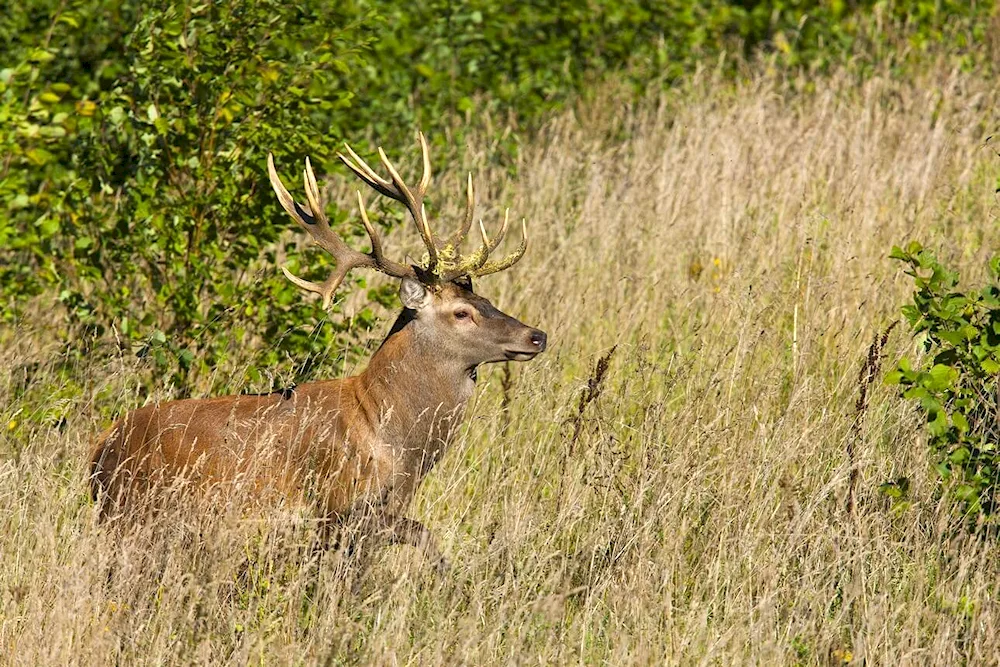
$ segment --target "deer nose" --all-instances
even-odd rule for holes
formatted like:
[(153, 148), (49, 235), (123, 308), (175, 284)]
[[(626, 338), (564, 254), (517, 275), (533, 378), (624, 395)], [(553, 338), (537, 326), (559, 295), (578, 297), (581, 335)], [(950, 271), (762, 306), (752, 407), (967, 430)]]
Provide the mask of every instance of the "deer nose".
[(537, 347), (539, 352), (544, 351), (545, 347), (546, 347), (547, 337), (546, 333), (536, 329), (531, 331), (529, 338), (531, 344)]

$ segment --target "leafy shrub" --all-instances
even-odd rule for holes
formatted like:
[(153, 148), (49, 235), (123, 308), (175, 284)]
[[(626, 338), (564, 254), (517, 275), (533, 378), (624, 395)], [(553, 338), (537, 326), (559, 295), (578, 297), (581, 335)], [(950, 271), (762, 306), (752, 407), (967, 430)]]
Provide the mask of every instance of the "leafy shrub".
[[(117, 318), (121, 332), (174, 370), (174, 382), (182, 386), (194, 362), (207, 369), (230, 350), (244, 348), (256, 337), (273, 342), (284, 336), (283, 351), (310, 360), (330, 346), (335, 327), (326, 326), (310, 334), (297, 325), (314, 322), (320, 311), (274, 271), (278, 234), (290, 226), (268, 186), (264, 166), (267, 152), (272, 149), (283, 172), (299, 172), (302, 154), (310, 155), (322, 173), (329, 169), (335, 146), (343, 133), (336, 123), (337, 111), (352, 105), (347, 77), (363, 44), (333, 3), (291, 3), (275, 0), (235, 0), (225, 3), (164, 2), (147, 7), (125, 44), (131, 62), (102, 100), (101, 129), (90, 137), (91, 173), (97, 175), (102, 193), (114, 193), (117, 211), (110, 225), (93, 220), (99, 234), (76, 266), (88, 269), (86, 287), (68, 296)], [(141, 277), (137, 285), (107, 275), (109, 265)], [(272, 348), (257, 355), (259, 364), (274, 364), (277, 352)], [(268, 269), (257, 277), (249, 269), (261, 257)], [(308, 263), (329, 268), (318, 253), (308, 257)], [(316, 25), (340, 26), (318, 32)]]
[(6, 305), (8, 317), (22, 298), (36, 295), (60, 279), (63, 273), (57, 265), (61, 230), (75, 225), (78, 216), (71, 201), (86, 198), (92, 190), (88, 175), (79, 169), (78, 142), (91, 133), (97, 123), (98, 97), (127, 66), (120, 55), (136, 14), (125, 3), (96, 0), (68, 3), (57, 0), (34, 0), (28, 3), (10, 4), (0, 15), (0, 52), (5, 56), (0, 63), (0, 246), (5, 252), (0, 268), (0, 305)]
[(903, 308), (903, 315), (915, 333), (923, 337), (923, 346), (930, 356), (918, 367), (904, 357), (896, 370), (888, 374), (886, 382), (899, 385), (903, 397), (917, 401), (926, 419), (930, 446), (935, 458), (937, 472), (946, 487), (972, 516), (993, 514), (996, 508), (1000, 465), (1000, 408), (998, 401), (1000, 366), (1000, 254), (989, 261), (990, 282), (978, 290), (962, 291), (958, 289), (959, 274), (942, 266), (931, 252), (916, 242), (904, 248), (895, 247), (890, 256), (906, 264), (905, 272), (913, 278), (916, 287), (912, 304)]
[[(208, 370), (231, 350), (245, 348), (253, 339), (283, 340), (283, 352), (312, 360), (329, 346), (337, 327), (328, 326), (309, 332), (296, 325), (315, 322), (320, 310), (271, 269), (257, 276), (250, 270), (259, 259), (274, 267), (279, 233), (290, 226), (269, 188), (264, 166), (267, 150), (273, 150), (283, 171), (298, 170), (303, 153), (311, 156), (321, 173), (328, 168), (341, 132), (332, 119), (353, 100), (345, 80), (363, 44), (332, 3), (291, 3), (272, 0), (236, 0), (226, 3), (148, 2), (120, 45), (125, 55), (112, 81), (97, 93), (96, 103), (84, 98), (54, 116), (47, 113), (45, 92), (35, 96), (41, 106), (23, 123), (43, 119), (74, 124), (72, 142), (56, 142), (62, 156), (14, 137), (10, 153), (24, 177), (7, 196), (27, 198), (33, 206), (18, 207), (0, 232), (17, 237), (20, 255), (1, 278), (5, 287), (29, 296), (40, 291), (46, 277), (60, 284), (60, 300), (67, 307), (73, 332), (88, 328), (100, 338), (112, 322), (124, 346), (152, 359), (158, 375), (166, 372), (181, 394), (190, 388), (193, 370)], [(259, 364), (273, 364), (279, 351), (270, 346), (256, 354)], [(43, 162), (54, 171), (32, 175), (30, 165)], [(308, 256), (307, 263), (329, 268), (320, 256)], [(30, 80), (33, 65), (30, 59), (21, 64)], [(317, 25), (343, 26), (338, 30), (315, 31)], [(69, 98), (74, 89), (68, 84), (61, 88)], [(36, 230), (20, 235), (10, 229)], [(292, 251), (291, 265), (301, 261)], [(64, 14), (53, 25), (66, 24)]]

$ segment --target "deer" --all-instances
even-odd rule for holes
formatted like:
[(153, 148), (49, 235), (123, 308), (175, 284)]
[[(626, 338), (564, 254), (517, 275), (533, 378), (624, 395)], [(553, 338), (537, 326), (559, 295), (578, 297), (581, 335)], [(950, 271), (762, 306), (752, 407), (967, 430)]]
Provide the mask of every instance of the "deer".
[(198, 490), (242, 490), (255, 498), (308, 504), (323, 525), (335, 531), (356, 517), (365, 527), (362, 534), (379, 536), (379, 542), (419, 548), (439, 569), (448, 565), (427, 527), (404, 515), (421, 482), (453, 442), (477, 382), (477, 369), (484, 364), (531, 360), (546, 349), (547, 334), (500, 311), (489, 300), (474, 292), (472, 280), (511, 268), (525, 253), (528, 241), (526, 220), (522, 219), (520, 246), (500, 259), (489, 259), (509, 229), (509, 208), (492, 239), (479, 219), (480, 245), (474, 252), (463, 256), (459, 250), (473, 223), (475, 198), (471, 172), (467, 181), (465, 214), (456, 232), (443, 239), (433, 234), (423, 201), (432, 177), (428, 145), (423, 133), (419, 133), (423, 172), (416, 187), (408, 186), (380, 146), (378, 156), (389, 177), (382, 177), (345, 142), (346, 153), (336, 155), (368, 188), (405, 206), (427, 251), (421, 261), (406, 263), (386, 258), (381, 237), (370, 221), (361, 189), (356, 193), (360, 218), (372, 245), (368, 254), (353, 249), (331, 228), (308, 156), (303, 174), (307, 204), (297, 203), (279, 178), (270, 152), (267, 159), (268, 178), (282, 208), (334, 262), (334, 269), (322, 283), (304, 280), (281, 265), (283, 275), (302, 291), (319, 295), (326, 310), (350, 270), (373, 269), (399, 281), (398, 295), (403, 307), (389, 332), (362, 372), (350, 377), (310, 382), (272, 393), (186, 399), (148, 404), (128, 413), (100, 436), (90, 463), (90, 487), (102, 522), (141, 514), (158, 491), (177, 485)]

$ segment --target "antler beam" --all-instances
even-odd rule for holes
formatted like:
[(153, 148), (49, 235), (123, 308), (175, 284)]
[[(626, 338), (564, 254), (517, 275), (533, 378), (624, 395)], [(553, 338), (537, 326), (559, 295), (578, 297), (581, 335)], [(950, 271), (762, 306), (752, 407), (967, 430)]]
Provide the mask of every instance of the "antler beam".
[(282, 266), (282, 271), (289, 280), (301, 289), (321, 295), (324, 309), (329, 307), (335, 292), (350, 270), (357, 268), (373, 268), (398, 279), (407, 276), (416, 277), (412, 267), (388, 259), (383, 256), (381, 238), (369, 221), (363, 200), (359, 191), (358, 202), (363, 223), (372, 243), (372, 251), (369, 255), (350, 248), (331, 228), (320, 197), (316, 179), (310, 161), (306, 158), (303, 176), (308, 204), (307, 208), (295, 201), (278, 176), (274, 164), (273, 155), (269, 153), (267, 163), (270, 182), (283, 208), (312, 238), (315, 243), (333, 256), (336, 261), (335, 269), (324, 282), (318, 283), (299, 278)]

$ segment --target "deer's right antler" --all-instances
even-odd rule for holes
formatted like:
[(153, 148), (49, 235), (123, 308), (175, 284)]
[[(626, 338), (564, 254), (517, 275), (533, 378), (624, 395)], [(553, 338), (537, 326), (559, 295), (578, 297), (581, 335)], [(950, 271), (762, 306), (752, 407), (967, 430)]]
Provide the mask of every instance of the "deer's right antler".
[(527, 246), (526, 222), (522, 219), (522, 242), (516, 250), (499, 261), (488, 262), (489, 254), (496, 249), (506, 234), (509, 224), (507, 212), (497, 238), (490, 240), (481, 219), (479, 225), (483, 241), (478, 251), (468, 256), (461, 256), (459, 250), (472, 225), (475, 203), (472, 176), (468, 176), (466, 212), (459, 230), (444, 243), (440, 243), (434, 236), (427, 221), (426, 212), (423, 200), (431, 179), (431, 170), (428, 146), (423, 133), (419, 133), (423, 167), (423, 172), (417, 188), (407, 186), (380, 146), (378, 153), (381, 162), (390, 175), (390, 180), (378, 175), (349, 145), (344, 144), (348, 155), (338, 154), (339, 158), (365, 183), (381, 194), (403, 203), (414, 220), (428, 253), (426, 265), (420, 268), (420, 280), (431, 283), (444, 283), (463, 276), (479, 277), (509, 268), (523, 256)]

